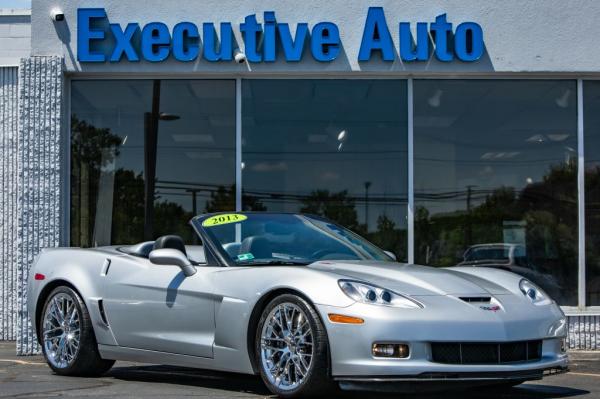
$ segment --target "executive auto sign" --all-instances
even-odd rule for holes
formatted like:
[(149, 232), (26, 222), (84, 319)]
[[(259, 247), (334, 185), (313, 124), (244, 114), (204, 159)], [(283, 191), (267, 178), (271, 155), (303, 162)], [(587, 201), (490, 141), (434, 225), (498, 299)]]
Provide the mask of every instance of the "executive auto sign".
[[(192, 22), (182, 21), (170, 27), (161, 22), (151, 22), (141, 26), (133, 21), (124, 26), (110, 22), (104, 8), (79, 8), (77, 14), (77, 57), (80, 62), (104, 62), (137, 61), (161, 62), (171, 57), (180, 62), (191, 62), (200, 58), (212, 62), (232, 62), (237, 46), (231, 22), (218, 23), (219, 36), (215, 22), (204, 22), (201, 27)], [(459, 60), (465, 62), (477, 61), (484, 53), (483, 34), (481, 26), (474, 22), (462, 22), (453, 29), (453, 24), (448, 22), (446, 14), (438, 15), (432, 23), (417, 22), (415, 38), (411, 31), (411, 23), (401, 21), (396, 27), (399, 31), (399, 44), (394, 43), (383, 9), (379, 7), (370, 7), (366, 15), (358, 57), (359, 62), (368, 62), (375, 53), (385, 61), (393, 61), (397, 52), (403, 62), (426, 61), (433, 56), (444, 63)], [(322, 62), (334, 61), (340, 53), (342, 45), (339, 27), (333, 22), (319, 22), (311, 27), (305, 22), (297, 23), (294, 35), (288, 23), (276, 21), (275, 11), (264, 11), (262, 23), (257, 20), (256, 15), (247, 15), (239, 27), (243, 41), (243, 50), (247, 61), (253, 63), (277, 61), (280, 56), (287, 62), (298, 62), (309, 51), (314, 60)]]

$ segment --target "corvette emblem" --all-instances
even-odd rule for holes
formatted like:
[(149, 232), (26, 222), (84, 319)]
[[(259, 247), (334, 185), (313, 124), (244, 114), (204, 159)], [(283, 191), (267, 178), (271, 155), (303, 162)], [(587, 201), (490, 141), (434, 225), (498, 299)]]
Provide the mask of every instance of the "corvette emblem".
[(494, 306), (481, 306), (479, 307), (483, 310), (489, 311), (496, 312), (501, 309), (500, 306), (496, 305), (492, 305)]

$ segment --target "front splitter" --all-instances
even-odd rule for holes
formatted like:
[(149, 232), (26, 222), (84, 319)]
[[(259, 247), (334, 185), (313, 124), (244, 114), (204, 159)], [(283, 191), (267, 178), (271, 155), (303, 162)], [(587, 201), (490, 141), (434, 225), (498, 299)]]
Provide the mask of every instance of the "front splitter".
[(342, 376), (333, 378), (339, 383), (341, 389), (345, 390), (379, 392), (389, 393), (394, 392), (403, 393), (426, 392), (434, 392), (449, 389), (461, 389), (480, 386), (497, 385), (516, 385), (523, 382), (533, 380), (539, 380), (546, 376), (560, 374), (568, 372), (568, 367), (552, 368), (522, 371), (488, 372), (423, 373), (418, 375), (394, 376), (346, 377)]

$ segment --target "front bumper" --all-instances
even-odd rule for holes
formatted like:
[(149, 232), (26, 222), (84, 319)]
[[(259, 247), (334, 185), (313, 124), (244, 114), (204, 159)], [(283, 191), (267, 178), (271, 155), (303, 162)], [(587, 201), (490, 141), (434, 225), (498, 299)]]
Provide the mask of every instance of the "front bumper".
[[(472, 312), (462, 307), (459, 312), (448, 311), (436, 312), (430, 310), (437, 308), (430, 303), (425, 309), (402, 309), (376, 306), (357, 303), (345, 308), (318, 305), (317, 308), (326, 326), (329, 340), (333, 378), (339, 381), (369, 382), (386, 381), (462, 381), (527, 380), (543, 378), (544, 373), (565, 371), (568, 366), (568, 357), (562, 350), (562, 340), (565, 334), (563, 323), (564, 317), (556, 306), (550, 306), (540, 309), (516, 311), (512, 314), (487, 312), (477, 308)], [(542, 339), (541, 359), (535, 361), (489, 364), (455, 364), (437, 363), (432, 360), (431, 342), (508, 342)], [(410, 346), (410, 356), (401, 359), (377, 358), (370, 353), (374, 342), (402, 343)], [(361, 325), (333, 323), (328, 320), (329, 312), (363, 318), (365, 322)], [(436, 301), (434, 297), (427, 301)]]

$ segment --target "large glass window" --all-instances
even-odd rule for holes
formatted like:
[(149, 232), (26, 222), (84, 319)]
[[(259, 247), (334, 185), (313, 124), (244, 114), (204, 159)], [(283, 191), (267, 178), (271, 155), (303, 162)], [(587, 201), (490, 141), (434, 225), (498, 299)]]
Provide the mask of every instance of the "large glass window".
[(586, 288), (587, 292), (586, 301), (586, 306), (600, 306), (600, 149), (600, 81), (585, 81), (583, 89), (584, 102), (584, 131), (585, 163), (585, 201), (586, 253)]
[(179, 234), (190, 243), (195, 238), (188, 224), (192, 215), (206, 211), (234, 210), (235, 199), (235, 82), (231, 80), (82, 80), (71, 82), (71, 245), (84, 247), (151, 240), (163, 234)]
[(407, 97), (406, 82), (401, 80), (244, 80), (243, 85), (243, 205), (246, 210), (262, 210), (311, 213), (325, 216), (365, 236), (383, 248), (395, 252), (399, 259), (406, 259), (407, 145)]
[(415, 200), (415, 250), (417, 263), (439, 266), (461, 265), (494, 267), (516, 272), (537, 283), (562, 305), (577, 305), (577, 140), (576, 81), (507, 80), (415, 80), (414, 85)]

